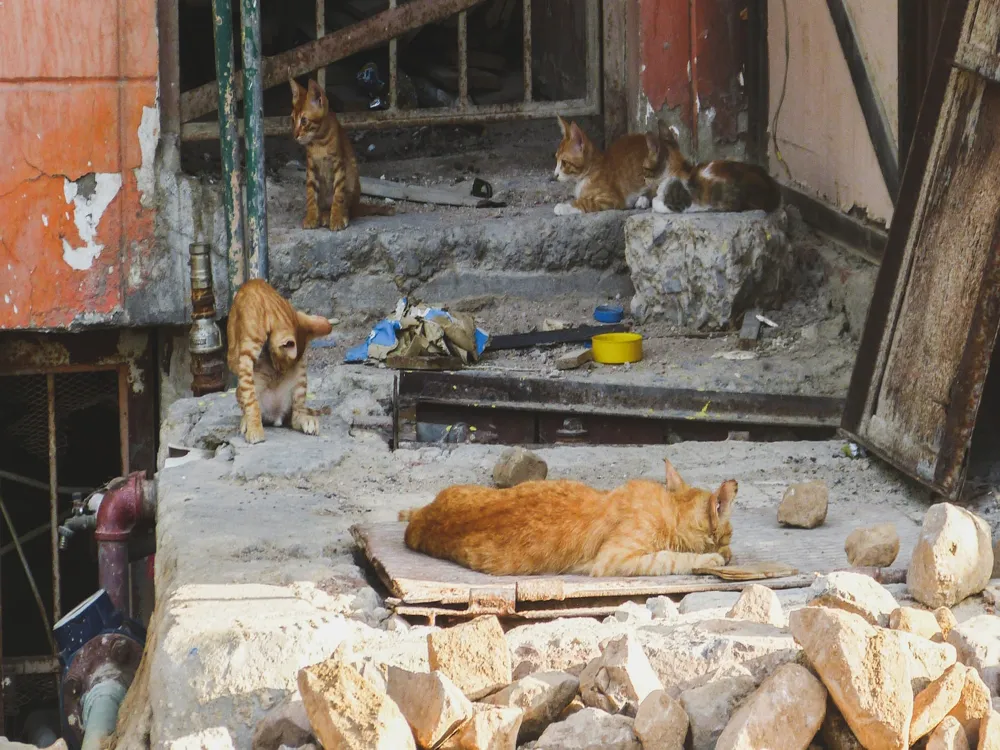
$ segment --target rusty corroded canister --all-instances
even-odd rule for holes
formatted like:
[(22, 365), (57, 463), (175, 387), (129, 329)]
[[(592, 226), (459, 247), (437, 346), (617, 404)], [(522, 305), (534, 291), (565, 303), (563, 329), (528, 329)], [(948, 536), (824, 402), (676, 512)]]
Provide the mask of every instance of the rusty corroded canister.
[(190, 263), (192, 315), (193, 323), (189, 332), (189, 348), (191, 356), (192, 392), (196, 396), (224, 390), (226, 373), (221, 330), (217, 324), (211, 262), (211, 246), (205, 243), (194, 243), (189, 246)]

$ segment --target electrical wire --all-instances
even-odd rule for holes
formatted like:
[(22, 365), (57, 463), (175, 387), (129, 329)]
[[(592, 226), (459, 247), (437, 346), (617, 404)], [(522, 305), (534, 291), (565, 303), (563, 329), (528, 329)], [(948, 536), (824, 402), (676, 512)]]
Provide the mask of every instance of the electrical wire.
[(783, 167), (790, 181), (792, 177), (791, 170), (782, 155), (778, 142), (778, 121), (787, 90), (788, 74), (790, 63), (790, 36), (787, 0), (781, 0), (784, 20), (784, 30), (785, 64), (781, 92), (772, 122), (771, 131), (774, 154)]

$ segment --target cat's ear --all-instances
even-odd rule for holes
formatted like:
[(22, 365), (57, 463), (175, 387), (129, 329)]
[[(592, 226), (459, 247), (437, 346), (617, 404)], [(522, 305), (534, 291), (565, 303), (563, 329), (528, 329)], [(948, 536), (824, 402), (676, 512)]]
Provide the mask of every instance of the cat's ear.
[(574, 149), (579, 152), (583, 152), (586, 140), (585, 134), (575, 121), (570, 126), (569, 135)]
[(315, 107), (320, 108), (323, 106), (323, 102), (324, 94), (318, 83), (315, 79), (309, 78), (309, 86), (308, 90), (310, 101)]
[(326, 318), (320, 316), (310, 315), (304, 313), (300, 311), (296, 311), (297, 321), (299, 328), (305, 332), (309, 338), (323, 337), (330, 334), (333, 329), (331, 322)]
[(646, 137), (647, 151), (649, 155), (656, 156), (659, 152), (660, 140), (658, 136), (651, 133), (646, 133)]
[(558, 123), (559, 123), (562, 135), (564, 138), (568, 136), (570, 128), (570, 126), (565, 119), (558, 115), (557, 114)]
[(305, 91), (301, 85), (297, 83), (294, 79), (290, 79), (289, 81), (292, 94), (292, 99), (293, 107), (297, 107)]
[(722, 483), (717, 492), (710, 499), (711, 504), (710, 511), (712, 525), (715, 529), (719, 524), (730, 516), (732, 505), (735, 499), (738, 488), (738, 484), (736, 480), (731, 479)]
[(669, 460), (665, 459), (666, 483), (667, 490), (671, 492), (678, 492), (686, 488), (686, 484)]

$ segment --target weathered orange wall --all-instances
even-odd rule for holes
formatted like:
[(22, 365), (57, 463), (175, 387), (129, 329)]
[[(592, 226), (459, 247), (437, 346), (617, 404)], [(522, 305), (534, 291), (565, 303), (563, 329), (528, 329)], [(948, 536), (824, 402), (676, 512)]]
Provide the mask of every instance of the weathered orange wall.
[(153, 161), (159, 125), (156, 99), (158, 63), (156, 0), (9, 0), (0, 3), (0, 329), (62, 327), (75, 323), (111, 323), (122, 313), (132, 259), (153, 251)]

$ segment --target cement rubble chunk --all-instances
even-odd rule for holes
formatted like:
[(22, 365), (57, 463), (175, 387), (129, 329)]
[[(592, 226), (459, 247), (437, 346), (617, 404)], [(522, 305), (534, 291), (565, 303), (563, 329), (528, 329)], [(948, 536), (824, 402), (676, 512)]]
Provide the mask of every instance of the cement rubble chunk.
[(980, 724), (977, 750), (1000, 750), (1000, 713), (993, 710), (983, 717)]
[(548, 468), (546, 462), (536, 454), (522, 447), (512, 447), (504, 450), (494, 468), (493, 473), (494, 482), (498, 488), (509, 488), (527, 481), (544, 480), (547, 476)]
[(961, 723), (971, 744), (975, 744), (978, 738), (979, 727), (981, 720), (993, 710), (990, 692), (975, 669), (966, 670), (966, 679), (958, 702), (949, 714)]
[(934, 729), (957, 705), (965, 685), (967, 668), (961, 664), (954, 664), (940, 677), (915, 696), (913, 714), (910, 727), (909, 742), (911, 746)]
[(849, 534), (845, 541), (845, 551), (848, 561), (852, 567), (874, 567), (878, 568), (890, 566), (897, 558), (900, 546), (899, 536), (893, 523), (885, 523), (856, 529)]
[(441, 672), (419, 673), (388, 666), (387, 694), (400, 709), (412, 729), (420, 748), (434, 748), (460, 725), (472, 716), (473, 710), (472, 704), (452, 681)]
[(728, 618), (773, 625), (780, 628), (785, 626), (787, 621), (777, 596), (771, 588), (757, 584), (750, 584), (741, 591), (740, 597), (727, 614)]
[(639, 705), (650, 693), (663, 687), (636, 637), (630, 634), (625, 634), (610, 641), (605, 647), (601, 656), (591, 662), (580, 675), (580, 693), (585, 704), (614, 714), (621, 713), (634, 718)]
[(790, 614), (791, 631), (857, 738), (865, 747), (883, 750), (907, 750), (913, 699), (908, 658), (901, 643), (891, 636), (896, 632), (875, 628), (860, 616), (839, 610), (819, 607), (806, 607)]
[(516, 750), (518, 733), (523, 713), (519, 708), (476, 705), (474, 715), (462, 725), (440, 746), (440, 750)]
[(549, 726), (535, 744), (536, 750), (643, 750), (633, 728), (633, 719), (619, 715), (612, 715), (598, 709), (588, 707), (574, 714), (564, 721)]
[(789, 485), (783, 496), (778, 509), (778, 522), (783, 525), (807, 529), (811, 529), (822, 525), (825, 521), (828, 509), (829, 491), (825, 482), (818, 481)]
[(656, 690), (649, 694), (639, 706), (635, 719), (634, 730), (641, 743), (643, 750), (683, 750), (689, 727), (689, 719), (681, 704), (672, 698), (664, 690)]
[(958, 626), (958, 622), (953, 612), (948, 607), (942, 606), (933, 611), (942, 632), (943, 639), (947, 640), (951, 631)]
[(757, 690), (732, 717), (717, 742), (716, 750), (806, 750), (821, 727), (826, 712), (827, 692), (822, 683), (805, 667), (795, 664), (785, 664), (765, 680)]
[(993, 615), (982, 615), (966, 621), (954, 628), (948, 635), (948, 642), (956, 648), (958, 660), (977, 671), (993, 695), (1000, 694), (1000, 617)]
[(889, 627), (894, 630), (904, 631), (930, 640), (940, 640), (943, 636), (942, 630), (937, 618), (933, 612), (909, 607), (899, 607), (891, 613), (889, 619)]
[(681, 693), (679, 700), (689, 718), (693, 750), (714, 750), (719, 737), (732, 716), (745, 699), (756, 689), (758, 682), (748, 675), (743, 675), (719, 679), (705, 685), (687, 690)]
[(482, 699), (482, 703), (492, 705), (514, 707), (521, 709), (523, 713), (518, 740), (522, 742), (537, 738), (549, 724), (553, 723), (570, 704), (577, 695), (580, 683), (578, 678), (566, 672), (556, 671), (537, 673), (523, 678), (494, 694)]
[(607, 622), (615, 621), (627, 624), (634, 624), (636, 625), (648, 623), (653, 619), (653, 612), (645, 606), (634, 602), (626, 602), (616, 608), (613, 614), (608, 617)]
[(647, 599), (646, 604), (647, 609), (651, 612), (653, 620), (672, 620), (676, 618), (678, 614), (678, 606), (673, 600), (666, 596), (659, 596)]
[(863, 574), (847, 572), (834, 572), (817, 578), (811, 588), (814, 598), (808, 603), (812, 606), (830, 607), (843, 610), (860, 616), (873, 625), (888, 627), (890, 614), (900, 606), (894, 597), (871, 577)]
[(509, 684), (512, 680), (511, 656), (500, 624), (496, 616), (483, 616), (447, 629), (429, 633), (427, 637), (430, 669), (439, 670), (451, 679), (465, 694), (469, 699), (475, 701)]
[(865, 750), (832, 700), (828, 697), (826, 714), (819, 735), (822, 747), (826, 750)]
[(907, 585), (914, 599), (929, 607), (953, 606), (966, 598), (982, 591), (990, 581), (994, 563), (990, 527), (983, 519), (966, 510), (949, 503), (940, 503), (931, 507), (925, 515), (920, 536), (912, 554), (907, 576)]
[(932, 642), (924, 638), (902, 631), (886, 630), (887, 636), (898, 641), (907, 658), (912, 689), (915, 694), (921, 691), (932, 681), (938, 678), (951, 666), (957, 662), (955, 648), (949, 644)]
[(300, 695), (293, 693), (271, 709), (257, 724), (252, 739), (251, 750), (277, 750), (283, 745), (298, 747), (314, 741), (314, 736), (305, 707)]
[(926, 746), (927, 750), (969, 750), (969, 743), (965, 731), (960, 723), (952, 717), (946, 717), (930, 734)]
[(416, 750), (413, 734), (403, 714), (389, 697), (380, 693), (352, 666), (336, 659), (332, 659), (298, 671), (298, 685), (313, 732), (324, 748), (338, 748), (342, 750)]

